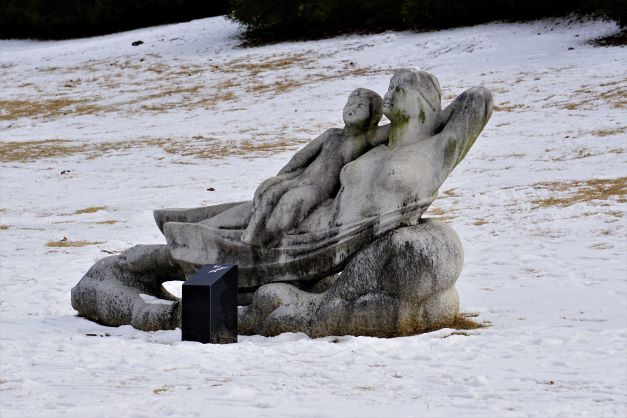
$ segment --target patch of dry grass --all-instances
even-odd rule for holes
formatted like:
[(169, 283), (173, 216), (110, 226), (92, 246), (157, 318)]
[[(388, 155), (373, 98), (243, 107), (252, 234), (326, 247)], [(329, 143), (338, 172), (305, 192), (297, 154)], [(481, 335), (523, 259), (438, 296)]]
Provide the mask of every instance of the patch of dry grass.
[(85, 145), (65, 140), (43, 140), (39, 141), (22, 141), (0, 142), (0, 161), (5, 162), (24, 162), (50, 158), (59, 158), (74, 155), (84, 150)]
[(627, 177), (613, 179), (595, 179), (582, 181), (560, 182), (552, 182), (538, 183), (533, 186), (534, 188), (548, 191), (553, 195), (547, 198), (534, 200), (533, 203), (539, 207), (547, 207), (554, 206), (567, 207), (577, 203), (600, 201), (606, 201), (612, 198), (616, 198), (617, 202), (623, 204), (627, 202)]
[(522, 158), (526, 157), (526, 154), (522, 153), (513, 153), (511, 154), (505, 155), (504, 158)]
[(305, 52), (271, 56), (264, 60), (258, 61), (251, 59), (252, 57), (248, 56), (241, 58), (235, 59), (219, 66), (213, 66), (214, 70), (228, 73), (235, 72), (246, 72), (255, 77), (266, 72), (275, 72), (279, 70), (294, 68), (306, 68), (315, 64), (321, 55), (313, 51), (305, 51)]
[(145, 96), (143, 96), (134, 101), (125, 104), (142, 102), (180, 95), (189, 94), (196, 94), (205, 86), (201, 85), (187, 86), (181, 85), (177, 85), (179, 86), (170, 87)]
[(86, 241), (82, 240), (78, 241), (70, 241), (65, 237), (58, 241), (51, 241), (46, 244), (47, 247), (57, 248), (74, 247), (82, 247), (92, 245), (96, 245), (104, 243), (100, 241)]
[[(92, 60), (80, 66), (54, 67), (42, 67), (37, 71), (57, 76), (58, 88), (52, 89), (43, 84), (28, 86), (30, 90), (41, 88), (37, 95), (27, 99), (0, 101), (0, 119), (13, 120), (24, 117), (39, 118), (60, 118), (67, 116), (121, 112), (128, 113), (164, 113), (174, 110), (214, 109), (222, 103), (238, 100), (242, 94), (277, 95), (292, 91), (305, 85), (342, 78), (359, 76), (389, 70), (359, 67), (352, 61), (341, 62), (344, 68), (333, 66), (320, 66), (320, 59), (332, 55), (309, 50), (304, 52), (277, 54), (268, 57), (255, 54), (248, 54), (240, 58), (222, 63), (198, 65), (165, 62), (159, 56), (148, 54), (140, 58), (113, 61), (105, 60)], [(122, 92), (112, 103), (109, 97), (92, 97), (92, 91), (113, 90)], [(220, 79), (213, 83), (201, 82), (198, 76), (205, 73), (219, 73)], [(305, 69), (307, 74), (302, 77), (295, 77), (287, 72), (293, 68)], [(65, 98), (58, 98), (59, 89), (73, 96)]]
[(491, 323), (489, 321), (485, 321), (479, 322), (473, 319), (480, 315), (477, 313), (462, 313), (460, 312), (457, 316), (454, 322), (450, 327), (454, 329), (461, 330), (470, 330), (486, 328), (491, 326)]
[[(591, 109), (597, 109), (597, 103), (609, 104), (612, 108), (619, 109), (624, 109), (627, 105), (627, 88), (623, 85), (627, 82), (627, 78), (622, 80), (601, 84), (597, 86), (585, 86), (574, 91), (573, 97), (575, 100), (562, 105), (563, 108), (568, 110)], [(598, 89), (604, 87), (611, 87), (603, 92)]]
[(265, 141), (257, 141), (249, 140), (224, 142), (212, 137), (196, 137), (180, 139), (152, 138), (146, 138), (130, 141), (126, 141), (91, 143), (81, 143), (74, 141), (58, 140), (24, 141), (4, 142), (0, 143), (0, 162), (27, 162), (50, 158), (61, 158), (76, 155), (84, 155), (87, 160), (137, 149), (152, 147), (160, 148), (165, 152), (172, 155), (189, 156), (204, 159), (224, 158), (232, 155), (254, 157), (258, 155), (265, 155), (284, 151), (307, 142), (299, 139), (289, 140), (282, 138), (279, 133), (267, 135), (271, 138), (278, 138)]
[(75, 211), (73, 214), (76, 215), (80, 214), (93, 213), (106, 209), (106, 206), (99, 206), (97, 207), (89, 207)]
[(621, 127), (609, 129), (601, 129), (592, 131), (591, 134), (595, 136), (602, 137), (617, 135), (625, 133), (627, 130), (627, 126), (623, 126)]
[(71, 113), (75, 115), (93, 114), (98, 112), (103, 109), (94, 103), (84, 99), (58, 98), (60, 99), (24, 100), (0, 100), (0, 120), (14, 120), (25, 117), (36, 118), (54, 118)]
[(446, 198), (459, 197), (459, 194), (457, 193), (455, 188), (451, 189), (449, 189), (445, 191), (442, 192), (442, 198)]
[(172, 387), (169, 385), (164, 385), (164, 386), (157, 388), (153, 389), (153, 394), (158, 395), (159, 395), (168, 391)]
[(504, 102), (499, 105), (495, 105), (493, 106), (493, 110), (497, 112), (513, 112), (519, 110), (528, 109), (528, 106), (523, 104), (511, 104), (508, 102)]
[(478, 317), (479, 313), (464, 313), (460, 312), (452, 323), (442, 324), (424, 331), (426, 332), (430, 332), (445, 328), (449, 328), (457, 330), (441, 338), (446, 338), (455, 335), (461, 335), (468, 336), (473, 335), (463, 331), (481, 329), (490, 327), (492, 324), (488, 321), (479, 322), (472, 318)]
[(251, 79), (245, 89), (247, 93), (263, 94), (267, 93), (278, 94), (283, 94), (294, 90), (300, 87), (317, 83), (326, 82), (338, 79), (361, 76), (386, 71), (386, 69), (357, 67), (351, 66), (341, 71), (334, 71), (326, 73), (319, 73), (309, 74), (300, 78), (288, 78), (278, 81), (266, 82), (259, 80)]
[(441, 208), (439, 207), (429, 207), (427, 211), (427, 215), (430, 215), (435, 219), (442, 221), (447, 222), (455, 218), (455, 216)]
[(110, 225), (115, 224), (120, 222), (121, 221), (113, 220), (105, 220), (107, 221), (89, 222), (91, 224), (106, 225)]
[(620, 148), (616, 148), (605, 151), (592, 150), (588, 148), (584, 147), (580, 147), (564, 155), (552, 158), (549, 159), (552, 161), (565, 161), (581, 159), (590, 157), (594, 157), (606, 154), (620, 154), (624, 153), (624, 149)]
[(9, 226), (8, 225), (0, 224), (0, 230), (5, 230), (9, 229)]

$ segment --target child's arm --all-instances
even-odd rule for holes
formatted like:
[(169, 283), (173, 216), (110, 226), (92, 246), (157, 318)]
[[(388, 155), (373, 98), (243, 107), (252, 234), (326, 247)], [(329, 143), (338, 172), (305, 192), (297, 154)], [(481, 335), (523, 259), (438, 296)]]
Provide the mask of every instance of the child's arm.
[(307, 144), (304, 148), (297, 152), (285, 166), (279, 171), (278, 175), (288, 173), (300, 168), (306, 167), (319, 153), (323, 143), (332, 131), (332, 129), (329, 129), (321, 135)]
[(368, 133), (368, 140), (371, 146), (374, 147), (387, 142), (388, 140), (391, 124), (387, 124), (387, 125), (375, 127), (370, 130), (371, 132)]

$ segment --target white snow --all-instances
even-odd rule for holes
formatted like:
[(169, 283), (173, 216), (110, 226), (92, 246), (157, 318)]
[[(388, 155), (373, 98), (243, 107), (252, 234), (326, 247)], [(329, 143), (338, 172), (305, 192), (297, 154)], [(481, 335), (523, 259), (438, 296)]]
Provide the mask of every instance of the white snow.
[(139, 296), (145, 303), (150, 304), (154, 304), (171, 305), (175, 303), (176, 302), (168, 300), (160, 299), (158, 298), (150, 295), (144, 294), (139, 294)]
[[(627, 416), (627, 307), (625, 218), (627, 49), (592, 47), (587, 40), (617, 32), (616, 24), (599, 21), (546, 20), (524, 24), (495, 24), (427, 33), (394, 32), (239, 49), (239, 27), (221, 18), (212, 18), (94, 38), (56, 42), (0, 41), (0, 379), (0, 417), (176, 416)], [(249, 199), (259, 181), (273, 175), (300, 145), (333, 126), (341, 126), (341, 109), (352, 88), (367, 87), (384, 94), (393, 68), (418, 66), (439, 76), (446, 104), (468, 87), (482, 85), (492, 89), (498, 110), (466, 159), (447, 180), (430, 214), (445, 218), (458, 232), (465, 247), (465, 266), (458, 283), (463, 309), (492, 324), (489, 328), (455, 333), (449, 329), (411, 337), (384, 339), (346, 336), (312, 339), (300, 334), (285, 334), (274, 338), (240, 337), (238, 344), (216, 346), (180, 341), (180, 330), (144, 333), (130, 327), (108, 328), (77, 317), (69, 302), (70, 289), (96, 260), (139, 243), (163, 243), (150, 212), (157, 207), (186, 207)], [(94, 244), (75, 247), (48, 247), (67, 236), (65, 243)]]

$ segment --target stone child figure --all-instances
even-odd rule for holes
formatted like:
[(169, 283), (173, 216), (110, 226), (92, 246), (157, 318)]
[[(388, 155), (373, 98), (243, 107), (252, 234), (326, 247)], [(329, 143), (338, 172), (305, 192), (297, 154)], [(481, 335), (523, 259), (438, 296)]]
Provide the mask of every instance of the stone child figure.
[(383, 100), (377, 93), (360, 87), (351, 93), (343, 110), (343, 119), (346, 126), (342, 129), (334, 128), (326, 131), (300, 151), (280, 171), (278, 175), (263, 182), (257, 189), (254, 196), (252, 214), (247, 227), (241, 237), (243, 242), (255, 245), (271, 245), (272, 238), (279, 236), (279, 232), (288, 231), (298, 225), (316, 206), (335, 195), (340, 186), (340, 172), (345, 165), (356, 159), (371, 149), (387, 141), (389, 126), (377, 127), (382, 116)]

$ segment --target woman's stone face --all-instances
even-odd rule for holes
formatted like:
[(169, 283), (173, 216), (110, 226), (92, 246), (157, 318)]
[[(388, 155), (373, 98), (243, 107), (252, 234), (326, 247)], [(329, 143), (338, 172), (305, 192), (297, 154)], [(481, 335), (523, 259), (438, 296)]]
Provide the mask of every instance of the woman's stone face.
[[(384, 99), (383, 111), (390, 121), (401, 123), (405, 120), (416, 119), (426, 127), (431, 127), (435, 122), (437, 114), (420, 91), (420, 79), (416, 81), (411, 78), (415, 75), (409, 73), (402, 73), (392, 78), (388, 91)], [(424, 86), (425, 91), (430, 86)]]
[(383, 112), (390, 120), (399, 122), (404, 119), (410, 119), (417, 116), (419, 111), (418, 106), (418, 95), (413, 86), (411, 80), (408, 79), (408, 75), (401, 74), (392, 78), (390, 82), (389, 88), (384, 98)]

